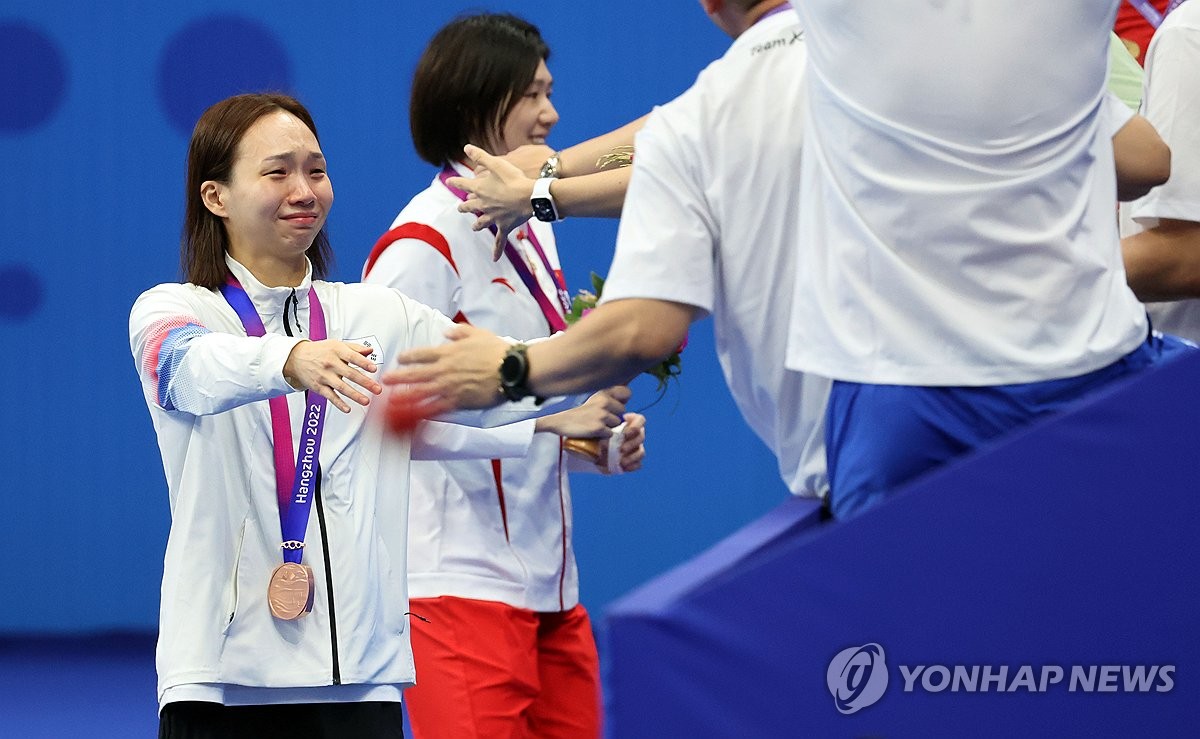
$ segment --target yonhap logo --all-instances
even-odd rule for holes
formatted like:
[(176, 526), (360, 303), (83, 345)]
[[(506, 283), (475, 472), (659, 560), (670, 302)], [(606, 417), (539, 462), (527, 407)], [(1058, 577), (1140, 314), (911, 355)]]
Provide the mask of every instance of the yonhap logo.
[(832, 659), (827, 669), (827, 686), (834, 699), (838, 711), (843, 714), (852, 714), (875, 703), (883, 696), (888, 684), (888, 672), (883, 647), (876, 643), (870, 643), (862, 646), (844, 649)]
[[(905, 694), (921, 691), (926, 694), (989, 693), (1003, 694), (1064, 692), (1069, 694), (1084, 693), (1170, 694), (1176, 686), (1176, 664), (1077, 664), (1073, 665), (1053, 664), (926, 664), (912, 665), (901, 663), (897, 665), (904, 685), (895, 689)], [(853, 714), (878, 702), (889, 686), (889, 673), (884, 650), (880, 644), (872, 643), (843, 649), (832, 658), (826, 672), (827, 685), (838, 711), (844, 715)]]

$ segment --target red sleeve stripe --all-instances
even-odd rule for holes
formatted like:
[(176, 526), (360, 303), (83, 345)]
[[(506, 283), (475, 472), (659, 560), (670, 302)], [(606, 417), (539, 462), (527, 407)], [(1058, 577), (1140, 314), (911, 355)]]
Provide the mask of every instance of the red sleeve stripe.
[(373, 247), (365, 265), (362, 276), (365, 279), (382, 253), (395, 242), (402, 239), (414, 239), (422, 241), (431, 246), (445, 257), (458, 276), (458, 269), (452, 256), (450, 246), (445, 238), (438, 231), (427, 225), (414, 222), (409, 222), (393, 228), (379, 238)]

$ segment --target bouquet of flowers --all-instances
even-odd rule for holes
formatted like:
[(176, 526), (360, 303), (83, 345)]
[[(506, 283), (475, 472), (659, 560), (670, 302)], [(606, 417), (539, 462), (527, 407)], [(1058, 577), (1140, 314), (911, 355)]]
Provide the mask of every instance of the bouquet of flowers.
[[(570, 310), (564, 317), (568, 325), (576, 323), (596, 307), (602, 294), (605, 280), (594, 272), (590, 274), (593, 291), (581, 290), (573, 297)], [(643, 372), (655, 377), (658, 382), (659, 399), (665, 394), (670, 380), (679, 376), (681, 372), (681, 353), (687, 345), (686, 336), (678, 348), (668, 357)], [(604, 467), (603, 443), (597, 439), (566, 438), (563, 442), (563, 447), (566, 451)]]

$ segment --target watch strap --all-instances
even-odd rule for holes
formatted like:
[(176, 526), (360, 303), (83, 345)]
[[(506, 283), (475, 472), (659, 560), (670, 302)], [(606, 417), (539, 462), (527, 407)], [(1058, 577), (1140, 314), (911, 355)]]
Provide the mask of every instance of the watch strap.
[(556, 179), (543, 177), (535, 180), (530, 199), (531, 208), (536, 219), (545, 222), (555, 222), (561, 220), (552, 196), (550, 192), (550, 186)]

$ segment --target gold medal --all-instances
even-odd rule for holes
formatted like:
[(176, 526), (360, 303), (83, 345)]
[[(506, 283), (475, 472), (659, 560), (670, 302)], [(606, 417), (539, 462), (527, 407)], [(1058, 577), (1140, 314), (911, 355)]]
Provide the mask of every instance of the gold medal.
[(268, 588), (268, 605), (273, 616), (282, 620), (296, 620), (312, 609), (314, 594), (314, 577), (312, 569), (306, 565), (295, 563), (283, 563), (272, 572)]
[(601, 445), (601, 441), (597, 439), (587, 438), (565, 438), (563, 441), (563, 449), (567, 452), (586, 460), (594, 464), (599, 464), (602, 458)]

